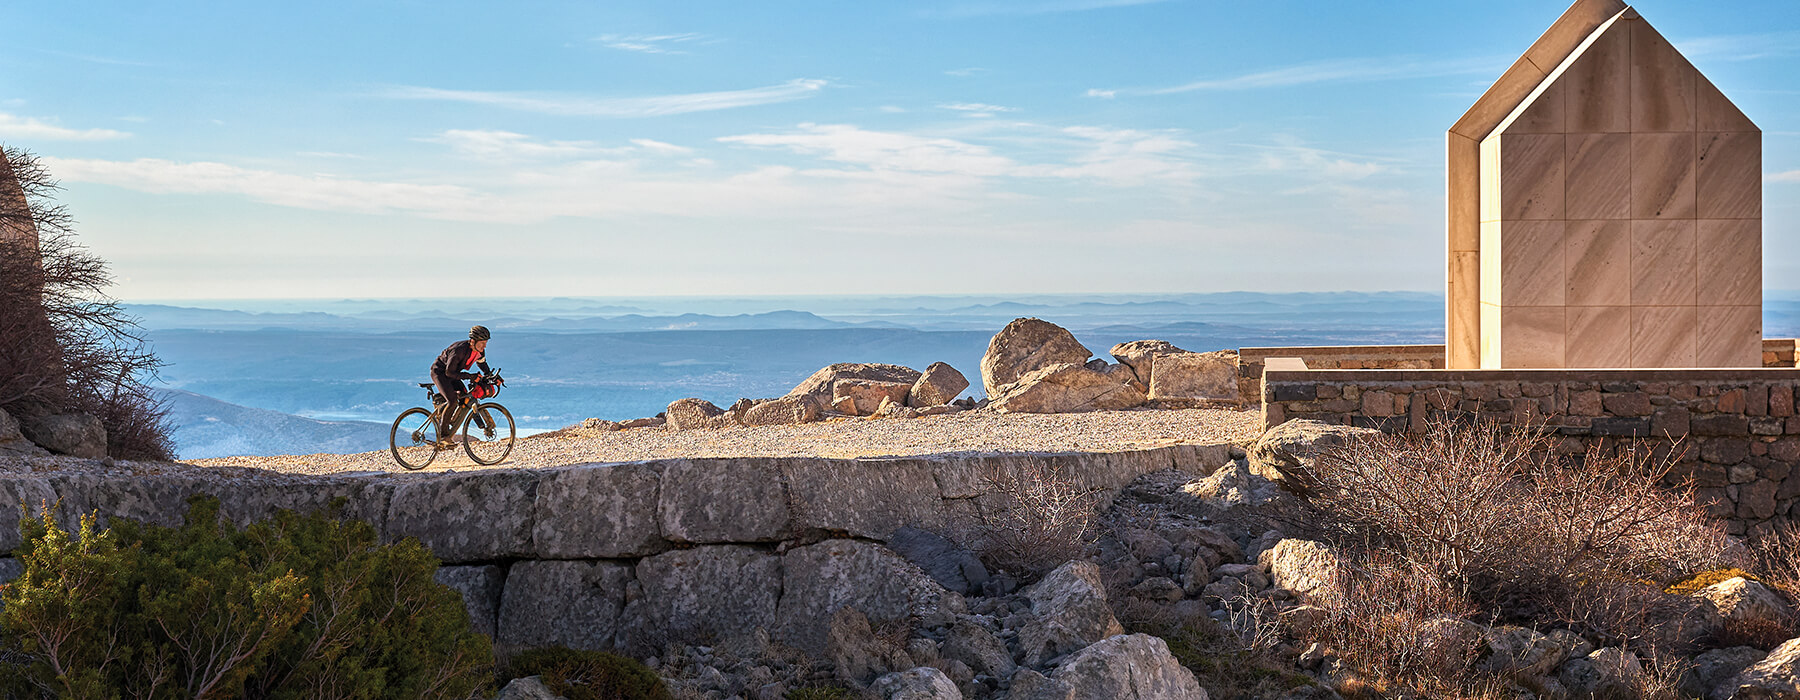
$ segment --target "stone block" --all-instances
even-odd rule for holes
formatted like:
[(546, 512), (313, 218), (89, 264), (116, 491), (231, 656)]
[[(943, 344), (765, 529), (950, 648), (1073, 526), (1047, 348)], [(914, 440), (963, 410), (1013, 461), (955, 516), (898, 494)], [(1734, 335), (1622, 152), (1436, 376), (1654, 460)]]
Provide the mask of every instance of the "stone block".
[(1764, 416), (1750, 417), (1750, 430), (1753, 435), (1764, 436), (1773, 436), (1783, 434), (1783, 419)]
[(1740, 436), (1749, 434), (1749, 420), (1747, 416), (1728, 414), (1711, 414), (1691, 417), (1690, 429), (1693, 434), (1706, 436)]
[(547, 561), (527, 560), (513, 564), (507, 574), (497, 618), (497, 644), (503, 648), (516, 649), (561, 646), (577, 649), (612, 651), (615, 647), (619, 620), (632, 574), (631, 567), (619, 563), (588, 561)]
[(46, 506), (54, 510), (57, 506), (59, 497), (48, 479), (37, 477), (15, 477), (0, 479), (0, 512), (0, 541), (0, 553), (14, 552), (23, 542), (18, 526), (21, 517), (37, 517)]
[(654, 462), (604, 465), (585, 465), (543, 472), (536, 491), (533, 543), (538, 558), (554, 559), (616, 558), (644, 556), (665, 550), (670, 545), (661, 537), (657, 514), (659, 464)]
[(415, 537), (446, 563), (482, 562), (532, 556), (535, 492), (539, 474), (521, 470), (485, 470), (441, 476), (415, 477), (397, 486), (390, 502), (386, 531), (387, 538)]
[(1598, 436), (1613, 436), (1646, 437), (1651, 435), (1650, 419), (1645, 418), (1603, 417), (1594, 419), (1590, 427), (1591, 434)]
[(657, 511), (663, 537), (673, 542), (696, 543), (738, 543), (779, 541), (790, 531), (788, 494), (782, 480), (781, 460), (772, 458), (678, 460), (663, 462), (657, 500)]
[(1607, 413), (1615, 416), (1626, 417), (1648, 416), (1651, 412), (1651, 406), (1648, 395), (1641, 392), (1629, 392), (1631, 393), (1607, 394), (1602, 394), (1602, 403)]
[(434, 580), (461, 593), (473, 630), (492, 639), (496, 633), (496, 623), (506, 571), (497, 565), (439, 567)]
[(1718, 398), (1717, 411), (1723, 413), (1744, 413), (1746, 408), (1745, 399), (1746, 390), (1742, 388), (1735, 388), (1721, 392)]
[(800, 531), (824, 531), (849, 533), (854, 536), (881, 540), (900, 527), (910, 525), (927, 529), (940, 528), (945, 520), (942, 498), (931, 461), (923, 458), (871, 460), (835, 460), (790, 458), (781, 461), (782, 477), (788, 485), (793, 529)]
[(1168, 398), (1236, 399), (1235, 375), (1236, 353), (1227, 351), (1204, 353), (1176, 353), (1155, 355), (1151, 361), (1152, 369), (1149, 384), (1149, 399)]
[(1313, 401), (1319, 398), (1316, 391), (1317, 387), (1312, 384), (1278, 384), (1273, 387), (1273, 400), (1278, 401)]
[(1603, 415), (1602, 393), (1595, 391), (1570, 392), (1568, 414), (1578, 416), (1598, 416)]
[(1701, 448), (1701, 458), (1706, 461), (1723, 464), (1738, 464), (1749, 458), (1749, 445), (1746, 441), (1738, 439), (1716, 439), (1706, 441)]
[(1769, 386), (1769, 416), (1788, 418), (1794, 414), (1793, 393), (1791, 387), (1782, 385)]
[(1361, 410), (1364, 415), (1374, 417), (1384, 417), (1393, 415), (1393, 395), (1385, 391), (1371, 391), (1362, 393)]
[(1690, 412), (1680, 408), (1670, 408), (1657, 411), (1652, 419), (1651, 435), (1655, 437), (1672, 438), (1677, 438), (1687, 435), (1690, 429)]
[(828, 622), (834, 612), (846, 606), (855, 608), (874, 621), (918, 618), (918, 623), (928, 627), (950, 623), (956, 612), (967, 610), (961, 597), (944, 589), (914, 565), (881, 546), (867, 542), (838, 539), (789, 550), (782, 559), (782, 587), (773, 637), (778, 641), (815, 655), (824, 649)]
[(773, 629), (782, 585), (782, 557), (742, 546), (718, 545), (669, 552), (640, 560), (635, 570), (636, 594), (624, 605), (620, 620), (619, 646), (632, 655), (646, 656), (660, 652), (666, 644), (702, 640), (725, 642), (748, 638), (756, 628)]

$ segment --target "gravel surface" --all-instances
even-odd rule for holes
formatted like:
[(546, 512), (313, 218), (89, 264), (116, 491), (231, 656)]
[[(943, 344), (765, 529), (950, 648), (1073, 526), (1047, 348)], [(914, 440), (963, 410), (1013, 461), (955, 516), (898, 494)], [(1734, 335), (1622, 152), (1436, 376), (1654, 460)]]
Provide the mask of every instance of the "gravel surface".
[[(1183, 410), (1139, 410), (1067, 414), (998, 414), (972, 412), (904, 419), (843, 419), (802, 425), (674, 431), (659, 427), (606, 431), (573, 428), (521, 440), (506, 461), (493, 468), (537, 468), (572, 464), (691, 457), (805, 456), (843, 458), (970, 452), (1115, 452), (1176, 445), (1252, 441), (1261, 432), (1261, 414), (1258, 410), (1187, 409)], [(186, 462), (200, 467), (250, 467), (284, 472), (315, 474), (376, 471), (404, 471), (386, 450), (358, 454), (213, 458)], [(459, 451), (441, 453), (428, 471), (482, 469)]]

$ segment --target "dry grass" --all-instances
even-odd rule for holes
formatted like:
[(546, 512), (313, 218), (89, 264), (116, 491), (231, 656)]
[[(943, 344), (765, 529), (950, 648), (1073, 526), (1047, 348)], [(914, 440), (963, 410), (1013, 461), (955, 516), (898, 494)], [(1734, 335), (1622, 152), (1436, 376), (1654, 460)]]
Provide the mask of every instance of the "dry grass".
[(1013, 469), (997, 466), (982, 477), (987, 492), (979, 509), (974, 540), (982, 559), (990, 566), (1031, 579), (1038, 578), (1064, 563), (1081, 557), (1095, 541), (1098, 491), (1080, 486), (1068, 469), (1045, 461), (1032, 460)]

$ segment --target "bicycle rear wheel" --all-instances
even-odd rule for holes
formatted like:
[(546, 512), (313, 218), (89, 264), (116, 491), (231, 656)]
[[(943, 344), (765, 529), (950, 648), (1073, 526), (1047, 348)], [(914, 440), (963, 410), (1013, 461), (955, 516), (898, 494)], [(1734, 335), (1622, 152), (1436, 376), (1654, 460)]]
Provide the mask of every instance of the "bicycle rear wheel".
[(438, 427), (430, 412), (423, 408), (415, 407), (402, 412), (393, 423), (390, 436), (390, 449), (398, 464), (410, 470), (417, 470), (428, 466), (435, 458), (438, 448)]
[(516, 439), (516, 428), (510, 412), (502, 405), (495, 403), (478, 403), (460, 426), (465, 450), (471, 459), (482, 466), (500, 463), (510, 452)]

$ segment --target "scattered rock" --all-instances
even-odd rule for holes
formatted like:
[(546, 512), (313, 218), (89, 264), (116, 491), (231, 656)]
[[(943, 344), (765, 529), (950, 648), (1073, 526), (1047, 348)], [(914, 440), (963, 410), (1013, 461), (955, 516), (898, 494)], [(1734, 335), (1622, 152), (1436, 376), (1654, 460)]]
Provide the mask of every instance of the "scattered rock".
[(1265, 563), (1275, 586), (1291, 591), (1302, 600), (1315, 602), (1332, 600), (1337, 592), (1337, 576), (1343, 560), (1333, 549), (1319, 542), (1297, 539), (1284, 539), (1273, 548), (1264, 553)]
[(1007, 384), (990, 393), (989, 409), (999, 413), (1057, 413), (1127, 409), (1142, 405), (1147, 399), (1142, 393), (1110, 376), (1089, 369), (1079, 364), (1068, 363), (1046, 366), (1024, 375), (1015, 382)]
[(756, 404), (743, 413), (741, 420), (744, 425), (753, 426), (787, 425), (814, 422), (820, 419), (822, 409), (819, 403), (808, 394), (798, 396), (786, 396)]
[(1557, 678), (1569, 692), (1579, 697), (1634, 697), (1644, 670), (1641, 663), (1634, 653), (1616, 647), (1607, 647), (1595, 651), (1585, 657), (1572, 660), (1562, 666)]
[(1278, 486), (1264, 477), (1254, 474), (1241, 462), (1235, 461), (1216, 470), (1212, 475), (1189, 483), (1181, 488), (1181, 492), (1201, 499), (1221, 509), (1243, 506), (1256, 507), (1266, 504), (1280, 493)]
[(916, 408), (924, 408), (945, 405), (956, 399), (970, 384), (966, 377), (947, 363), (935, 362), (927, 367), (925, 371), (913, 385), (907, 397), (907, 405)]
[[(1750, 647), (1741, 646), (1706, 651), (1694, 657), (1692, 667), (1680, 678), (1680, 689), (1685, 697), (1708, 698), (1727, 698), (1735, 686), (1720, 688), (1726, 681), (1731, 680), (1750, 666), (1766, 658), (1767, 652)], [(1721, 693), (1715, 693), (1716, 689), (1726, 691)]]
[[(1248, 452), (1249, 469), (1255, 474), (1298, 490), (1305, 489), (1304, 471), (1312, 468), (1317, 457), (1321, 452), (1359, 437), (1380, 433), (1372, 429), (1330, 424), (1312, 420), (1296, 419), (1282, 423), (1267, 430)], [(1303, 480), (1295, 483), (1295, 477)]]
[(618, 424), (621, 429), (628, 429), (652, 427), (663, 427), (666, 423), (666, 419), (661, 417), (649, 417), (647, 418), (641, 418), (624, 421)]
[(834, 400), (834, 385), (837, 381), (854, 379), (905, 383), (910, 386), (921, 376), (918, 371), (902, 366), (888, 364), (866, 363), (836, 363), (820, 369), (804, 380), (786, 395), (790, 397), (802, 395), (810, 396), (820, 405), (831, 405)]
[(862, 379), (840, 379), (833, 383), (832, 392), (832, 404), (837, 410), (851, 415), (866, 416), (875, 414), (884, 401), (889, 401), (902, 406), (913, 385), (909, 383)]
[(1740, 577), (1735, 577), (1707, 587), (1691, 595), (1702, 602), (1702, 606), (1712, 627), (1717, 630), (1733, 624), (1761, 624), (1765, 626), (1783, 626), (1795, 619), (1795, 612), (1784, 596), (1759, 582)]
[(1154, 378), (1154, 360), (1159, 356), (1188, 352), (1165, 341), (1159, 340), (1139, 340), (1119, 344), (1112, 347), (1109, 353), (1123, 365), (1129, 368), (1147, 394)]
[(1145, 634), (1121, 634), (1097, 642), (1079, 651), (1066, 660), (1051, 674), (1051, 678), (1069, 685), (1077, 698), (1106, 698), (1118, 700), (1205, 700), (1208, 696), (1191, 671), (1182, 666), (1170, 653), (1163, 639)]
[(1074, 561), (1065, 564), (1021, 592), (1029, 602), (1029, 619), (1020, 627), (1018, 637), (1020, 661), (1024, 665), (1037, 667), (1052, 659), (1085, 647), (1099, 640), (1124, 633), (1107, 602), (1099, 570), (1092, 562)]
[(889, 670), (868, 619), (864, 614), (854, 608), (846, 606), (833, 613), (829, 623), (825, 651), (826, 658), (832, 663), (839, 678), (860, 687)]
[(89, 459), (99, 459), (106, 456), (107, 434), (99, 418), (83, 413), (66, 413), (26, 419), (19, 424), (19, 432), (26, 438), (53, 453)]
[(986, 628), (967, 619), (959, 619), (950, 628), (945, 638), (942, 651), (944, 657), (961, 661), (979, 673), (998, 678), (1005, 678), (1011, 675), (1017, 667), (1003, 642)]
[(1750, 665), (1728, 682), (1729, 686), (1718, 689), (1734, 700), (1767, 699), (1791, 700), (1800, 697), (1800, 638), (1794, 638), (1780, 645), (1761, 660)]
[(666, 424), (670, 429), (679, 430), (714, 428), (724, 427), (732, 422), (726, 415), (725, 411), (708, 401), (696, 398), (684, 398), (672, 402), (666, 409)]
[(1181, 353), (1163, 354), (1154, 356), (1149, 395), (1150, 399), (1197, 399), (1236, 400), (1239, 396), (1237, 381), (1237, 354), (1230, 350), (1204, 353)]
[(887, 547), (921, 569), (935, 581), (949, 590), (966, 595), (977, 594), (990, 577), (987, 569), (973, 553), (958, 546), (950, 540), (937, 534), (909, 526), (902, 526), (888, 537)]
[(1074, 689), (1068, 683), (1050, 678), (1028, 667), (1019, 667), (1010, 680), (1010, 693), (1008, 697), (1017, 700), (1077, 700)]
[(0, 456), (45, 456), (50, 455), (48, 451), (26, 439), (21, 432), (19, 422), (4, 410), (0, 410)]
[(1078, 342), (1070, 332), (1054, 324), (1034, 318), (1021, 318), (1013, 321), (992, 338), (980, 366), (985, 392), (991, 397), (1000, 393), (1001, 387), (1017, 382), (1034, 371), (1055, 365), (1072, 364), (1081, 369), (1092, 353)]
[(1138, 584), (1131, 589), (1131, 594), (1135, 597), (1147, 600), (1173, 602), (1181, 600), (1184, 596), (1183, 586), (1166, 577), (1157, 576), (1148, 578)]
[(1490, 629), (1486, 639), (1488, 655), (1479, 661), (1477, 667), (1482, 670), (1512, 677), (1532, 677), (1545, 675), (1555, 670), (1565, 659), (1564, 650), (1551, 638), (1532, 629), (1515, 626), (1505, 626)]
[(962, 700), (963, 696), (954, 683), (941, 670), (931, 667), (920, 667), (901, 672), (887, 674), (877, 679), (873, 685), (874, 692), (886, 700)]

